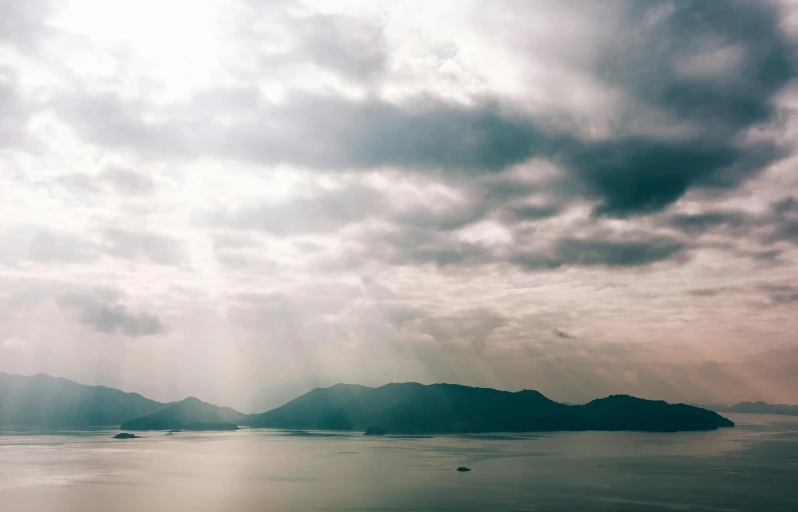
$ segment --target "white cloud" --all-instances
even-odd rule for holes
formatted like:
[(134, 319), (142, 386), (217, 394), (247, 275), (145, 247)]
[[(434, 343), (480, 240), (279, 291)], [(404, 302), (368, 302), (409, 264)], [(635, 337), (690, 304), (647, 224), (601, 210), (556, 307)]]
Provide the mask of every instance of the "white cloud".
[(15, 336), (13, 336), (4, 340), (1, 345), (3, 349), (14, 350), (22, 350), (26, 349), (31, 345), (28, 341)]

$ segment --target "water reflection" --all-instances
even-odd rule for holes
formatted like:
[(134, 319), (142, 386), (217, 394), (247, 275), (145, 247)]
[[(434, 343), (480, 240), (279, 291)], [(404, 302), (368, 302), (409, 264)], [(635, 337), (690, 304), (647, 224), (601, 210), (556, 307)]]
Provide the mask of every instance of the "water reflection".
[[(156, 432), (136, 440), (112, 440), (112, 432), (102, 431), (47, 435), (24, 433), (0, 436), (0, 501), (8, 511), (191, 511), (424, 510), (502, 511), (519, 510), (672, 510), (697, 507), (707, 510), (798, 510), (798, 492), (792, 488), (798, 461), (798, 418), (736, 415), (737, 428), (703, 433), (654, 434), (650, 433), (592, 432), (523, 435), (485, 435), (453, 437), (365, 437), (361, 435), (257, 430), (217, 433), (180, 433), (168, 437)], [(464, 465), (474, 470), (463, 474), (453, 470)]]

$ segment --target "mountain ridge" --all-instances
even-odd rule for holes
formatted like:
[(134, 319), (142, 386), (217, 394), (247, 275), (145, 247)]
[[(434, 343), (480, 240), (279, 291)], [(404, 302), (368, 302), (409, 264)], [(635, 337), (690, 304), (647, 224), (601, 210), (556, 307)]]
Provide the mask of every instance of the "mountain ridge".
[(88, 386), (60, 377), (55, 377), (42, 373), (29, 376), (0, 373), (0, 426), (7, 428), (19, 427), (49, 429), (94, 426), (113, 426), (132, 418), (151, 413), (166, 405), (145, 397), (138, 393), (131, 393), (104, 386)]
[(626, 395), (615, 395), (597, 399), (583, 405), (566, 405), (552, 400), (535, 390), (513, 392), (451, 384), (392, 383), (374, 388), (355, 385), (338, 385), (327, 388), (317, 388), (280, 407), (264, 413), (250, 415), (248, 426), (312, 430), (365, 430), (371, 427), (379, 427), (388, 433), (415, 434), (581, 430), (624, 430), (670, 432), (685, 430), (709, 430), (734, 426), (733, 422), (714, 412), (684, 404), (669, 404), (663, 401), (642, 399)]
[[(699, 407), (637, 398), (627, 395), (610, 395), (578, 406), (553, 401), (536, 390), (508, 391), (452, 384), (391, 383), (376, 387), (353, 384), (340, 384), (312, 389), (281, 406), (259, 414), (248, 415), (229, 408), (212, 405), (193, 397), (170, 403), (157, 402), (134, 392), (127, 392), (104, 386), (87, 386), (64, 378), (41, 374), (26, 376), (0, 373), (0, 428), (18, 427), (47, 429), (120, 426), (127, 427), (134, 421), (133, 427), (166, 429), (231, 429), (239, 425), (298, 429), (343, 430), (362, 430), (374, 426), (386, 427), (387, 432), (420, 433), (568, 430), (652, 430), (656, 431), (705, 430), (734, 425), (729, 420)], [(761, 402), (743, 402), (730, 408), (745, 404), (786, 408), (795, 406), (775, 406)]]
[(240, 424), (249, 416), (229, 408), (216, 406), (202, 401), (195, 397), (191, 396), (179, 401), (168, 404), (163, 408), (148, 415), (132, 419), (120, 425), (120, 429), (125, 430), (236, 430)]
[[(247, 416), (230, 408), (214, 406), (191, 396), (180, 401), (167, 403), (155, 401), (135, 392), (128, 392), (100, 385), (92, 386), (78, 383), (71, 380), (42, 373), (31, 375), (17, 375), (0, 372), (0, 428), (8, 430), (25, 429), (57, 430), (71, 428), (118, 427), (133, 420), (146, 417), (184, 402), (189, 403), (198, 402), (217, 409), (220, 420), (216, 426), (223, 430), (230, 428), (229, 420), (233, 419), (238, 423)], [(210, 417), (204, 416), (186, 423), (200, 429), (209, 429), (214, 421), (198, 421)]]
[(758, 414), (767, 414), (791, 416), (798, 416), (798, 405), (780, 404), (773, 404), (762, 401), (757, 401), (753, 402), (747, 401), (736, 403), (732, 405), (716, 404), (705, 406), (700, 406), (718, 412)]

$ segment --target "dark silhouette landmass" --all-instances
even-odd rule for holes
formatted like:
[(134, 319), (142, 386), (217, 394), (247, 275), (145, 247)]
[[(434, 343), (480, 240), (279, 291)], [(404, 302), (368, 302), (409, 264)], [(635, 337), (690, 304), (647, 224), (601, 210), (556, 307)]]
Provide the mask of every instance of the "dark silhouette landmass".
[(283, 382), (279, 384), (257, 390), (251, 400), (248, 400), (244, 410), (248, 410), (254, 412), (261, 412), (270, 410), (283, 405), (292, 400), (316, 388), (333, 386), (337, 382), (333, 379), (322, 375), (310, 375)]
[(471, 471), (471, 469), (467, 467), (462, 466), (455, 469), (459, 472), (467, 472)]
[[(347, 384), (315, 389), (271, 411), (250, 416), (228, 408), (215, 406), (191, 397), (181, 401), (164, 404), (139, 395), (101, 386), (87, 386), (47, 375), (21, 376), (0, 373), (0, 429), (48, 429), (120, 426), (125, 431), (156, 430), (235, 430), (240, 425), (308, 431), (319, 430), (361, 431), (369, 435), (556, 431), (561, 430), (628, 430), (662, 432), (689, 430), (708, 430), (735, 425), (717, 413), (699, 407), (640, 399), (625, 395), (618, 395), (596, 400), (584, 405), (571, 405), (555, 402), (535, 391), (510, 392), (448, 384), (423, 385), (416, 383), (390, 384), (376, 388)], [(770, 414), (796, 414), (796, 407), (758, 403), (740, 403), (724, 410), (731, 412), (756, 412)]]
[[(167, 427), (157, 429), (212, 430), (228, 430), (236, 428), (247, 416), (234, 410), (206, 404), (194, 398), (167, 404), (148, 399), (137, 393), (128, 393), (115, 389), (102, 386), (87, 386), (62, 378), (58, 378), (43, 374), (24, 376), (0, 373), (0, 429), (6, 430), (21, 429), (49, 430), (120, 426), (135, 420), (153, 417), (154, 413), (165, 412), (154, 416), (156, 420), (164, 420)], [(132, 427), (124, 430), (138, 430)]]
[(132, 439), (139, 438), (141, 437), (131, 433), (120, 433), (112, 437), (115, 439)]
[(6, 429), (21, 428), (51, 429), (68, 428), (81, 428), (97, 426), (117, 426), (121, 423), (137, 417), (149, 414), (163, 408), (165, 404), (148, 399), (137, 393), (126, 393), (122, 391), (102, 386), (87, 386), (65, 379), (42, 374), (31, 376), (23, 376), (0, 373), (0, 428)]
[(716, 404), (704, 407), (717, 412), (738, 413), (782, 415), (798, 416), (798, 405), (776, 404), (771, 404), (761, 401), (755, 402), (742, 402), (729, 406), (722, 404)]
[(362, 430), (378, 427), (391, 434), (424, 434), (593, 430), (670, 432), (683, 431), (702, 431), (734, 426), (733, 422), (714, 412), (688, 405), (641, 399), (625, 395), (616, 395), (596, 400), (584, 405), (567, 405), (550, 400), (538, 392), (529, 390), (512, 392), (447, 384), (424, 385), (416, 383), (399, 383), (373, 388), (363, 386), (340, 384), (327, 388), (316, 389), (272, 411), (249, 416), (249, 426), (309, 430)]
[(181, 401), (170, 404), (154, 413), (122, 423), (120, 428), (124, 430), (167, 430), (174, 431), (178, 430), (197, 431), (233, 430), (238, 429), (238, 425), (246, 419), (247, 415), (229, 408), (215, 406), (204, 402), (194, 397), (190, 397)]

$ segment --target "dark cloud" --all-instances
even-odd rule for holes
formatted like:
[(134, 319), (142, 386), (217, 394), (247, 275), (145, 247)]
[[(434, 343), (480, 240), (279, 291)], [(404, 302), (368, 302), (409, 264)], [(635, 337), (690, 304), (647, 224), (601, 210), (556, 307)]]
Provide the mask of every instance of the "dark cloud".
[(754, 224), (758, 221), (755, 215), (750, 214), (740, 211), (730, 211), (715, 210), (694, 214), (678, 214), (672, 215), (666, 218), (664, 224), (686, 233), (693, 234), (700, 234), (721, 229), (730, 229), (734, 230)]
[(630, 91), (643, 102), (656, 107), (683, 121), (708, 130), (700, 136), (704, 141), (726, 139), (774, 116), (773, 95), (796, 76), (795, 48), (781, 29), (779, 7), (771, 3), (736, 0), (729, 2), (677, 2), (663, 0), (643, 3), (629, 1), (625, 29), (614, 36), (616, 51), (604, 54), (597, 71), (602, 79)]
[(765, 262), (771, 264), (775, 264), (779, 262), (781, 257), (784, 253), (784, 251), (777, 249), (771, 250), (757, 250), (749, 251), (745, 254), (753, 259), (758, 261)]
[(425, 229), (432, 229), (444, 231), (456, 230), (482, 219), (488, 214), (493, 205), (474, 195), (461, 202), (450, 204), (438, 202), (434, 204), (422, 205), (403, 206), (396, 213), (386, 215), (390, 220), (400, 225), (405, 225)]
[(433, 264), (441, 267), (452, 266), (471, 266), (497, 261), (490, 249), (480, 244), (458, 240), (451, 234), (432, 229), (428, 229), (411, 226), (392, 226), (387, 229), (371, 230), (361, 235), (357, 241), (362, 256), (367, 259), (397, 265)]
[(558, 338), (567, 340), (576, 339), (576, 336), (573, 335), (561, 330), (555, 327), (552, 331), (553, 334)]
[(688, 133), (674, 140), (631, 137), (568, 152), (563, 158), (580, 177), (590, 192), (602, 200), (596, 212), (612, 215), (624, 215), (649, 210), (657, 210), (673, 202), (694, 186), (724, 189), (734, 187), (784, 155), (786, 150), (768, 143), (748, 144), (740, 140), (752, 127), (775, 118), (774, 95), (796, 76), (795, 48), (781, 31), (777, 8), (766, 2), (661, 2), (630, 2), (625, 30), (618, 34), (615, 49), (605, 53), (597, 72), (604, 81), (627, 90), (641, 102), (657, 109), (678, 124), (688, 125)]
[(182, 242), (178, 239), (164, 234), (147, 232), (130, 231), (122, 229), (108, 229), (103, 232), (102, 236), (105, 252), (113, 256), (124, 259), (149, 261), (153, 263), (164, 265), (177, 265), (184, 262), (187, 256)]
[[(55, 107), (85, 135), (104, 144), (175, 156), (208, 155), (250, 160), (263, 164), (291, 163), (317, 169), (371, 169), (389, 166), (407, 170), (462, 175), (494, 173), (538, 155), (558, 162), (572, 178), (571, 189), (596, 201), (596, 214), (622, 217), (665, 208), (695, 187), (719, 191), (732, 189), (784, 155), (787, 149), (770, 142), (748, 143), (744, 135), (758, 124), (774, 119), (773, 98), (795, 75), (794, 49), (780, 31), (777, 12), (770, 3), (743, 2), (721, 5), (711, 2), (628, 2), (626, 25), (607, 45), (594, 72), (599, 80), (632, 96), (628, 104), (641, 108), (617, 119), (612, 136), (589, 141), (561, 131), (543, 117), (530, 117), (499, 98), (483, 98), (467, 106), (426, 96), (396, 104), (372, 97), (361, 100), (293, 93), (285, 103), (271, 104), (254, 89), (218, 89), (199, 94), (191, 101), (168, 111), (160, 123), (144, 122), (151, 106), (108, 95), (63, 99)], [(361, 33), (374, 35), (380, 31), (339, 19), (324, 21), (325, 31), (309, 30), (306, 43), (322, 61), (346, 61), (351, 73), (367, 74), (379, 66), (380, 56), (362, 57)], [(636, 129), (634, 119), (654, 110), (663, 132)], [(213, 119), (234, 119), (234, 123), (216, 124)], [(350, 36), (357, 44), (344, 43)], [(661, 16), (664, 6), (672, 10)], [(322, 22), (309, 21), (311, 28)]]
[(772, 224), (770, 232), (765, 238), (766, 243), (775, 243), (783, 241), (798, 245), (798, 200), (794, 197), (789, 197), (777, 202), (772, 205)]
[(146, 336), (160, 334), (166, 332), (166, 327), (158, 317), (145, 311), (136, 312), (132, 311), (122, 304), (105, 302), (105, 301), (89, 295), (73, 294), (65, 294), (58, 299), (58, 304), (63, 308), (77, 313), (78, 320), (85, 325), (99, 332), (110, 334), (117, 333), (131, 337)]
[(738, 292), (740, 291), (734, 288), (724, 287), (715, 287), (711, 288), (697, 288), (689, 291), (690, 295), (698, 297), (714, 297)]
[(676, 239), (640, 234), (633, 238), (565, 238), (558, 240), (550, 247), (543, 250), (529, 251), (522, 250), (511, 257), (512, 262), (529, 270), (544, 269), (552, 269), (569, 266), (639, 267), (670, 260), (679, 261), (686, 258), (686, 244)]
[(781, 148), (768, 144), (740, 147), (732, 143), (707, 145), (691, 137), (687, 142), (664, 142), (635, 137), (622, 140), (582, 145), (562, 152), (560, 158), (566, 167), (576, 174), (587, 195), (600, 201), (594, 213), (619, 217), (660, 210), (680, 199), (691, 187), (703, 187), (707, 189), (724, 189), (733, 188), (785, 154)]
[(509, 263), (531, 271), (551, 270), (569, 266), (622, 268), (641, 267), (664, 261), (683, 263), (688, 259), (689, 244), (677, 238), (649, 234), (640, 231), (623, 236), (605, 232), (579, 238), (575, 238), (564, 234), (544, 242), (537, 241), (533, 235), (534, 247), (525, 247), (525, 241), (519, 238), (511, 249), (462, 240), (453, 233), (410, 226), (393, 225), (389, 227), (366, 231), (358, 236), (355, 245), (358, 258), (362, 261), (374, 261), (396, 265), (416, 265), (431, 264), (441, 267), (454, 267), (465, 268), (498, 263)]
[(786, 305), (798, 303), (798, 286), (779, 284), (765, 284), (758, 287), (760, 291), (766, 294), (771, 303), (778, 305)]
[[(295, 92), (286, 104), (269, 104), (252, 89), (212, 90), (197, 96), (192, 103), (174, 110), (167, 121), (156, 123), (144, 121), (149, 107), (146, 103), (128, 101), (112, 95), (86, 96), (62, 99), (54, 106), (85, 136), (106, 145), (131, 148), (150, 154), (196, 157), (206, 155), (249, 160), (264, 164), (291, 163), (318, 169), (367, 169), (390, 166), (414, 170), (444, 170), (475, 173), (497, 171), (524, 160), (551, 145), (550, 138), (528, 119), (517, 117), (499, 106), (495, 100), (486, 100), (472, 107), (426, 98), (399, 105), (375, 98), (359, 101), (336, 97), (307, 95)], [(228, 127), (215, 126), (210, 120), (218, 117), (239, 119), (238, 123)]]
[(561, 212), (562, 208), (556, 205), (519, 205), (507, 209), (507, 213), (515, 220), (534, 220), (545, 219), (557, 216)]

